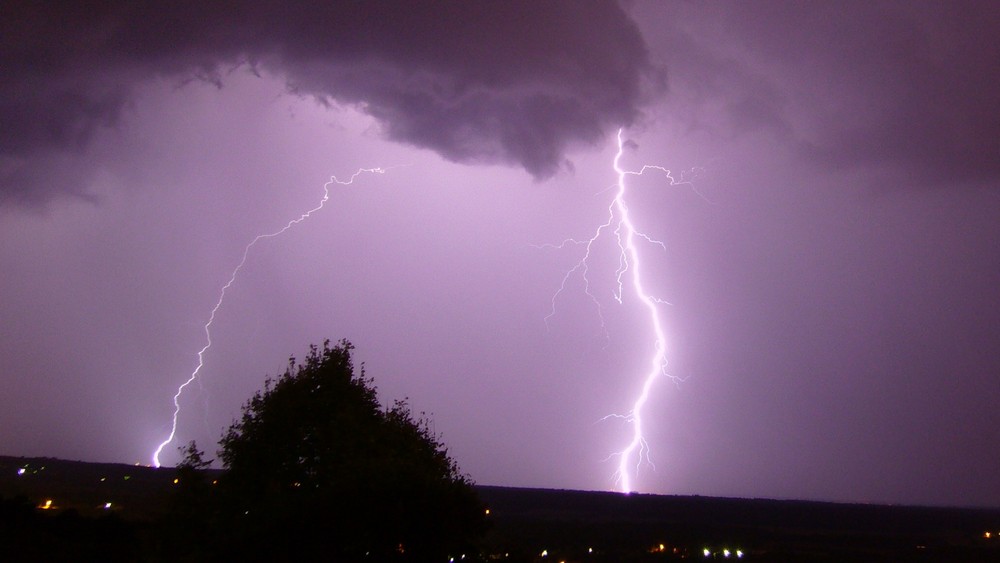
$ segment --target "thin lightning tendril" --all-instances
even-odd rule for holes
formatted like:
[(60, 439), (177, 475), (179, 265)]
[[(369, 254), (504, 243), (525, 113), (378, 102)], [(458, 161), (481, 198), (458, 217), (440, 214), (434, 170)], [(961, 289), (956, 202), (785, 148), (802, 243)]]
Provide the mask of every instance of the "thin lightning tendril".
[(604, 233), (612, 233), (618, 248), (618, 264), (614, 274), (615, 286), (611, 293), (619, 305), (623, 303), (625, 286), (630, 283), (636, 297), (646, 310), (654, 344), (654, 350), (649, 360), (649, 369), (644, 377), (640, 392), (628, 413), (608, 415), (602, 419), (619, 418), (631, 425), (631, 437), (625, 448), (610, 457), (618, 457), (618, 466), (613, 478), (623, 493), (633, 492), (633, 482), (629, 472), (634, 463), (636, 473), (644, 461), (652, 466), (648, 444), (643, 434), (642, 412), (649, 398), (653, 383), (662, 375), (680, 382), (680, 378), (667, 373), (666, 341), (658, 306), (667, 302), (648, 293), (643, 284), (639, 245), (644, 242), (666, 249), (665, 244), (637, 230), (631, 218), (626, 200), (626, 176), (641, 176), (650, 170), (663, 173), (671, 185), (691, 184), (682, 174), (680, 179), (675, 178), (667, 168), (647, 164), (637, 171), (623, 169), (620, 162), (624, 153), (623, 129), (619, 129), (617, 136), (618, 149), (612, 164), (617, 176), (617, 184), (608, 188), (616, 191), (608, 208), (607, 220), (598, 227), (589, 239), (565, 239), (561, 243), (538, 246), (559, 249), (572, 245), (584, 247), (583, 256), (564, 276), (558, 289), (552, 297), (550, 313), (545, 317), (546, 324), (556, 311), (556, 301), (574, 275), (579, 274), (584, 281), (584, 292), (596, 306), (606, 341), (609, 337), (600, 301), (591, 290), (591, 282), (588, 278), (592, 248)]
[(293, 227), (309, 218), (312, 214), (321, 210), (329, 199), (330, 195), (329, 189), (331, 184), (351, 185), (357, 177), (364, 173), (385, 174), (386, 168), (363, 168), (356, 171), (347, 181), (342, 181), (333, 176), (323, 186), (324, 193), (317, 206), (303, 213), (297, 218), (291, 220), (280, 229), (274, 232), (258, 235), (244, 248), (241, 259), (232, 272), (226, 284), (221, 288), (219, 296), (203, 329), (205, 334), (205, 344), (197, 353), (198, 362), (196, 367), (190, 375), (178, 388), (173, 397), (174, 408), (172, 418), (171, 430), (168, 437), (156, 448), (152, 456), (152, 462), (155, 467), (161, 467), (159, 457), (164, 447), (173, 441), (176, 435), (180, 406), (180, 399), (186, 387), (198, 380), (199, 375), (204, 365), (204, 356), (212, 345), (211, 328), (215, 320), (216, 316), (224, 301), (228, 290), (234, 284), (239, 273), (245, 264), (252, 248), (261, 240), (278, 237)]

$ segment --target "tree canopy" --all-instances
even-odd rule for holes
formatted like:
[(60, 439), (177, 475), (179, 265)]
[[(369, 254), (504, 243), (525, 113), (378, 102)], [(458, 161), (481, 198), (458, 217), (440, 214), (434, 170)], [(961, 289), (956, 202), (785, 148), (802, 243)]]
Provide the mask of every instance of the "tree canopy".
[(439, 438), (430, 432), (425, 418), (414, 419), (405, 400), (383, 409), (378, 400), (373, 381), (366, 377), (363, 366), (356, 372), (351, 357), (353, 345), (344, 339), (335, 345), (312, 346), (301, 364), (291, 358), (286, 372), (257, 392), (243, 407), (242, 415), (222, 437), (220, 455), (225, 471), (222, 482), (234, 528), (245, 531), (235, 542), (255, 555), (282, 558), (315, 554), (334, 559), (352, 559), (364, 556), (423, 560), (461, 553), (484, 528), (484, 511), (468, 478), (462, 475)]

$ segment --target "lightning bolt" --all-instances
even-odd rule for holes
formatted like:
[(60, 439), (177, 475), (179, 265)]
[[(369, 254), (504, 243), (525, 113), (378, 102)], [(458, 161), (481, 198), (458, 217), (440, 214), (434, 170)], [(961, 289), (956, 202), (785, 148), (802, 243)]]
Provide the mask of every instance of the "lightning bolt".
[(617, 152), (613, 161), (613, 168), (617, 176), (617, 183), (609, 188), (614, 190), (614, 196), (608, 206), (607, 220), (598, 226), (589, 239), (566, 239), (558, 244), (540, 246), (559, 249), (574, 245), (583, 247), (582, 257), (564, 276), (559, 288), (552, 297), (552, 308), (545, 318), (546, 322), (556, 313), (556, 301), (574, 275), (580, 275), (584, 283), (584, 292), (596, 306), (605, 338), (609, 342), (609, 335), (604, 321), (602, 304), (591, 288), (589, 273), (593, 247), (606, 232), (613, 237), (618, 249), (613, 297), (619, 304), (623, 303), (626, 287), (630, 285), (635, 297), (645, 310), (654, 350), (648, 361), (648, 370), (643, 377), (640, 391), (628, 413), (623, 415), (609, 415), (603, 418), (620, 418), (630, 425), (631, 437), (624, 448), (610, 457), (618, 457), (618, 465), (614, 478), (623, 493), (633, 492), (632, 467), (637, 473), (644, 460), (652, 466), (648, 445), (643, 433), (643, 409), (648, 401), (653, 385), (661, 375), (677, 381), (682, 379), (667, 373), (667, 344), (659, 309), (666, 302), (650, 294), (645, 287), (639, 246), (644, 242), (665, 249), (664, 243), (654, 239), (638, 230), (632, 220), (626, 200), (626, 178), (652, 172), (662, 173), (671, 186), (691, 183), (683, 174), (676, 179), (666, 167), (645, 164), (640, 170), (625, 170), (620, 163), (625, 149), (622, 128), (617, 134)]
[(204, 365), (204, 356), (212, 346), (211, 329), (217, 314), (224, 302), (227, 292), (235, 282), (238, 275), (247, 261), (251, 250), (257, 243), (263, 240), (278, 237), (296, 225), (301, 223), (323, 208), (329, 199), (330, 195), (330, 186), (335, 183), (341, 185), (351, 185), (358, 176), (365, 173), (385, 174), (386, 168), (362, 168), (357, 171), (346, 181), (339, 180), (336, 176), (332, 176), (323, 186), (323, 195), (317, 206), (303, 213), (298, 217), (291, 220), (277, 231), (258, 235), (245, 246), (240, 260), (237, 265), (232, 271), (226, 284), (222, 286), (219, 296), (203, 328), (205, 336), (205, 344), (197, 353), (198, 362), (196, 367), (190, 375), (178, 388), (173, 397), (174, 408), (172, 417), (171, 430), (167, 438), (157, 447), (152, 455), (152, 462), (155, 467), (161, 467), (159, 457), (164, 447), (171, 443), (175, 439), (180, 411), (180, 399), (185, 389), (197, 380)]

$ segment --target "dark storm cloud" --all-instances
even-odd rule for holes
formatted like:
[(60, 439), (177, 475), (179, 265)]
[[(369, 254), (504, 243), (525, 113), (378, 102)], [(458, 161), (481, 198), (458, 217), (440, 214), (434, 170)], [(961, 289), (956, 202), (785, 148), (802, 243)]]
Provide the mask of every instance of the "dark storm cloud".
[(738, 4), (733, 18), (740, 20), (741, 39), (768, 59), (800, 69), (815, 68), (804, 74), (800, 91), (825, 90), (833, 100), (815, 117), (826, 135), (808, 141), (807, 152), (832, 166), (873, 165), (888, 161), (913, 172), (916, 184), (935, 185), (957, 181), (996, 181), (1000, 175), (1000, 117), (995, 108), (1000, 95), (1000, 48), (995, 40), (1000, 24), (995, 2), (965, 2), (933, 2), (875, 3), (867, 2), (818, 4), (784, 3), (771, 5), (771, 9), (753, 9), (752, 5)]
[[(894, 175), (894, 185), (929, 187), (995, 183), (1000, 177), (1000, 118), (995, 105), (1000, 96), (1000, 15), (995, 2), (805, 2), (771, 1), (704, 5), (676, 4), (659, 20), (641, 24), (651, 45), (659, 47), (671, 76), (672, 98), (686, 89), (691, 104), (676, 106), (672, 117), (711, 129), (725, 137), (766, 131), (795, 150), (801, 159), (828, 169), (880, 169)], [(705, 113), (693, 119), (686, 112), (692, 106), (700, 106)]]
[(633, 122), (638, 115), (644, 76), (652, 75), (643, 41), (630, 18), (614, 2), (464, 2), (406, 3), (385, 2), (231, 3), (178, 2), (162, 5), (128, 2), (72, 4), (9, 3), (0, 24), (0, 124), (0, 200), (43, 201), (59, 192), (81, 189), (40, 169), (39, 163), (66, 155), (83, 155), (94, 132), (117, 122), (135, 84), (157, 76), (219, 80), (226, 68), (243, 63), (283, 75), (293, 90), (328, 101), (358, 105), (381, 121), (389, 138), (431, 150), (459, 162), (500, 162), (520, 165), (537, 178), (549, 177), (563, 164), (563, 150), (576, 143), (596, 143), (609, 128)]

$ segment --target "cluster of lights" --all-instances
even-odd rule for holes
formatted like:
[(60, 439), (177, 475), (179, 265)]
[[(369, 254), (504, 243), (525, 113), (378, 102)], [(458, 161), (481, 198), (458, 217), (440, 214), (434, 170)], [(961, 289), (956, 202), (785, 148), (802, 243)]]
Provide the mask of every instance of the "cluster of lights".
[[(36, 474), (46, 469), (46, 466), (41, 466), (36, 469), (31, 469), (28, 463), (23, 466), (16, 468), (16, 475), (20, 477)], [(55, 510), (59, 508), (53, 499), (46, 499), (35, 506), (41, 510)], [(120, 509), (120, 506), (110, 501), (106, 501), (96, 506), (97, 509), (105, 510)], [(102, 476), (97, 480), (101, 483), (107, 482), (109, 478), (106, 476)], [(123, 475), (121, 480), (128, 481), (131, 479), (131, 475)], [(173, 478), (173, 484), (179, 484), (179, 478)], [(219, 481), (213, 480), (211, 485), (216, 485)]]
[[(741, 549), (732, 549), (725, 547), (720, 549), (716, 548), (705, 547), (702, 551), (704, 558), (742, 559), (746, 557), (746, 553)], [(659, 543), (649, 548), (647, 552), (652, 553), (671, 554), (675, 556), (687, 557), (687, 550), (679, 547), (673, 547), (663, 543)], [(537, 554), (542, 558), (547, 558), (552, 555), (547, 549), (543, 549)], [(593, 555), (595, 551), (593, 547), (587, 547), (587, 555)], [(561, 559), (559, 563), (564, 563)], [(986, 537), (989, 537), (988, 532)]]
[(740, 548), (733, 551), (727, 548), (724, 548), (720, 551), (713, 551), (707, 547), (702, 550), (704, 558), (714, 558), (721, 555), (724, 558), (729, 558), (734, 557), (738, 559), (741, 559), (746, 555)]
[[(52, 499), (47, 499), (37, 505), (37, 508), (43, 510), (54, 510), (60, 508), (53, 502), (56, 502)], [(112, 502), (108, 501), (109, 502), (105, 502), (97, 507), (105, 510), (111, 510), (114, 506)]]
[(677, 554), (681, 552), (680, 548), (676, 547), (670, 547), (663, 543), (661, 543), (649, 549), (649, 553), (668, 553)]
[[(727, 547), (717, 548), (706, 547), (702, 549), (702, 555), (707, 559), (744, 559), (748, 554), (741, 549), (731, 549)], [(679, 556), (683, 558), (689, 557), (685, 548), (671, 546), (664, 543), (659, 543), (646, 550), (650, 553), (668, 554), (675, 557)], [(547, 560), (551, 557), (553, 561), (557, 561), (555, 554), (546, 549), (541, 549), (536, 556)], [(489, 559), (499, 559), (508, 558), (510, 554), (506, 552), (504, 555), (496, 554), (489, 556)], [(597, 551), (592, 547), (588, 547), (586, 551), (587, 555), (594, 555)], [(465, 559), (464, 554), (461, 558), (451, 557), (448, 561), (452, 563)], [(566, 563), (566, 559), (558, 559), (558, 563)], [(985, 537), (990, 537), (990, 532), (987, 532)], [(996, 535), (1000, 535), (999, 531)]]
[(985, 531), (983, 535), (984, 540), (985, 539), (991, 539), (1000, 538), (1000, 531), (993, 532), (989, 531)]
[[(46, 466), (41, 466), (37, 469), (29, 470), (30, 464), (25, 465), (17, 468), (16, 471), (17, 476), (22, 477), (31, 474), (36, 474), (46, 469)], [(36, 506), (37, 509), (42, 510), (56, 510), (60, 507), (55, 504), (55, 500), (50, 498), (42, 501)], [(104, 510), (111, 510), (114, 506), (112, 502), (107, 501), (97, 507)], [(105, 482), (108, 477), (100, 477), (99, 482)], [(131, 476), (125, 475), (123, 480), (129, 480)]]

